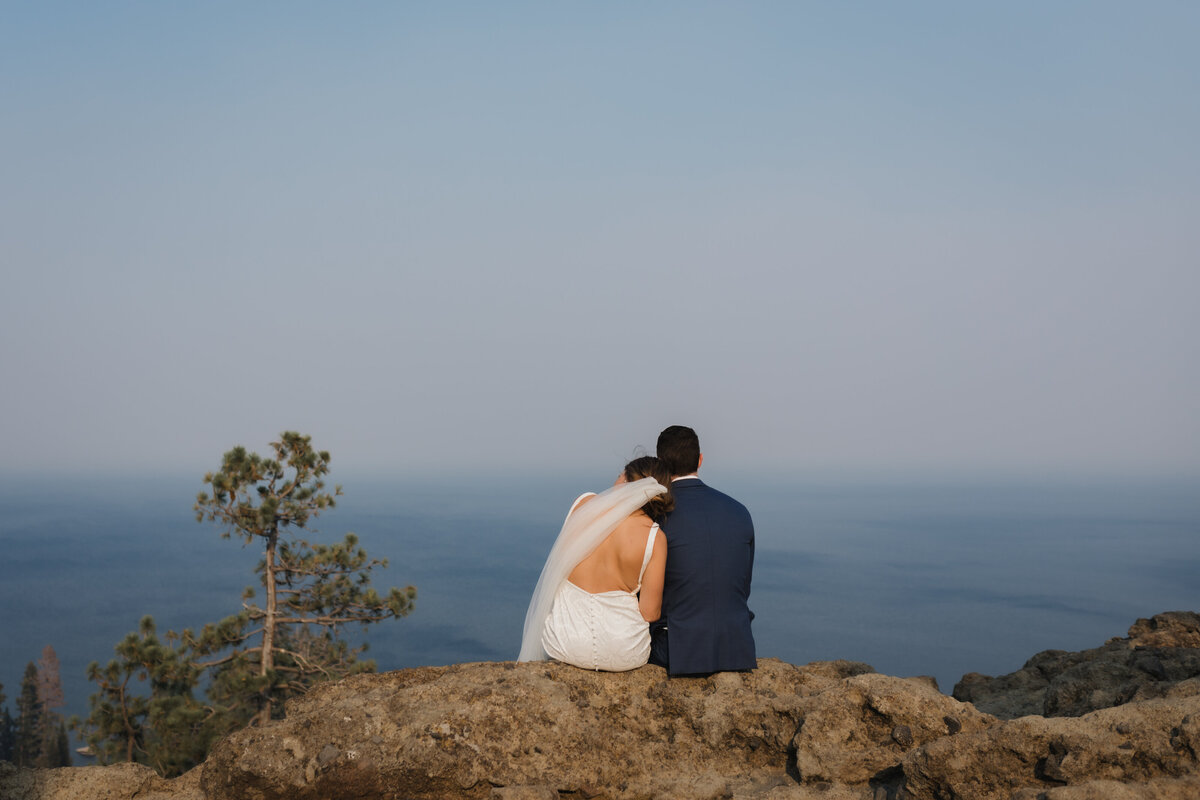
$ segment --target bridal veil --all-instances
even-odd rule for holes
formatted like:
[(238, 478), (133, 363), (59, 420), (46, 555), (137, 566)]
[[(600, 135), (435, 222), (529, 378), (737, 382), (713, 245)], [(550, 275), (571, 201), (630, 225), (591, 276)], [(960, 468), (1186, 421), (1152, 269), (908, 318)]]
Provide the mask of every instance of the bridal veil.
[(569, 513), (551, 550), (536, 586), (526, 615), (520, 652), (517, 661), (536, 661), (548, 658), (541, 645), (542, 628), (549, 613), (559, 586), (582, 560), (592, 553), (621, 522), (652, 498), (669, 490), (652, 478), (643, 478), (633, 482), (619, 484), (602, 492)]

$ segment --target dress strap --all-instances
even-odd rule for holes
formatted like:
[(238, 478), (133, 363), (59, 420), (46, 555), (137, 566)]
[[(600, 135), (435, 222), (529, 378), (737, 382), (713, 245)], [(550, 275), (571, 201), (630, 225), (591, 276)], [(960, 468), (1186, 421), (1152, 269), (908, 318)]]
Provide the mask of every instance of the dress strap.
[(577, 509), (584, 499), (595, 496), (596, 492), (585, 492), (578, 497), (571, 506), (567, 515), (568, 517)]
[(658, 523), (654, 523), (651, 527), (649, 532), (639, 575), (637, 587), (636, 591), (640, 591), (641, 582), (652, 555), (655, 539), (655, 535), (659, 529)]

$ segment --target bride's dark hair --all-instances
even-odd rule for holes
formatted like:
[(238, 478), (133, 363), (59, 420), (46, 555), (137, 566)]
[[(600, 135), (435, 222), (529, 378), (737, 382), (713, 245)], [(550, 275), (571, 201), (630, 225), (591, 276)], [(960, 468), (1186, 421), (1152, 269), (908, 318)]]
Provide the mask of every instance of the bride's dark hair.
[(648, 516), (656, 522), (661, 523), (666, 514), (672, 510), (674, 505), (673, 497), (670, 491), (672, 474), (662, 460), (653, 456), (642, 456), (631, 461), (624, 467), (624, 476), (627, 482), (631, 482), (644, 478), (653, 478), (669, 490), (665, 493), (658, 495), (648, 501), (641, 509)]

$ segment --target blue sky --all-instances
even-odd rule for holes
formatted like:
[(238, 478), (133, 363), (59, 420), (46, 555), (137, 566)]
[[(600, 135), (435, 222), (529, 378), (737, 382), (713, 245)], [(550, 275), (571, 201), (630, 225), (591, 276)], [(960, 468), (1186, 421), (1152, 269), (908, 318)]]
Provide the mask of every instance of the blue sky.
[(6, 471), (206, 471), (235, 443), (261, 450), (282, 429), (304, 430), (345, 470), (395, 472), (610, 470), (672, 422), (696, 426), (711, 466), (772, 470), (1158, 474), (1200, 476), (1200, 224), (1200, 51), (1200, 7), (1188, 2), (1110, 3), (513, 3), (40, 3), (0, 8), (1, 107), (0, 237), (5, 289), (0, 295), (0, 431)]

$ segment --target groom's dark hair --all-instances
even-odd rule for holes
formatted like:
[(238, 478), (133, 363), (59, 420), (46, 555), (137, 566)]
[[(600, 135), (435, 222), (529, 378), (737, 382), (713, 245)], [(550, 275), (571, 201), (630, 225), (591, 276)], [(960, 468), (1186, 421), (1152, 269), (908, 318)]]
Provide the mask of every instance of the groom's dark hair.
[(656, 447), (657, 457), (664, 461), (673, 476), (687, 475), (698, 471), (701, 453), (697, 434), (689, 427), (673, 425), (659, 433)]

